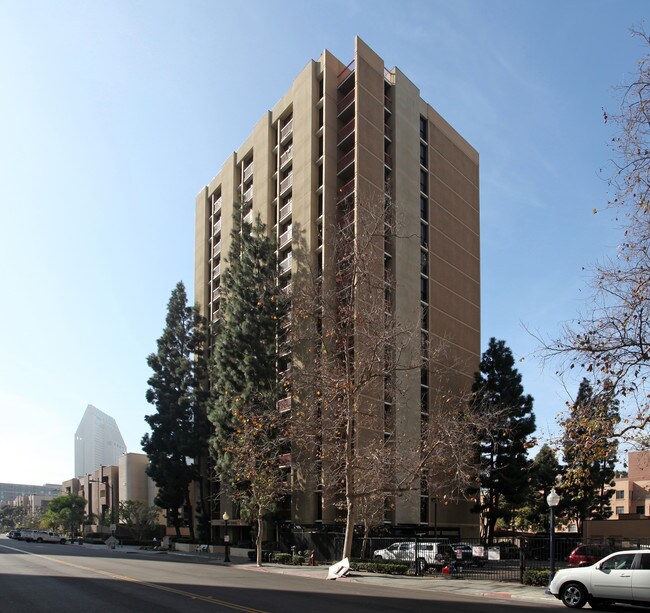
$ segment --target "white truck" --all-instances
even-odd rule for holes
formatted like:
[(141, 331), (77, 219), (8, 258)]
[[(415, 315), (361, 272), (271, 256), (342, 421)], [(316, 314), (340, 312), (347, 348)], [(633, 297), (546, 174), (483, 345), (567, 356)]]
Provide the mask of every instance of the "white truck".
[(373, 555), (374, 559), (392, 560), (400, 562), (412, 563), (416, 563), (419, 571), (422, 572), (429, 567), (433, 567), (437, 570), (441, 570), (448, 562), (455, 559), (453, 551), (448, 543), (430, 542), (418, 542), (416, 551), (415, 542), (399, 542), (391, 544), (388, 548), (373, 551)]
[(21, 532), (22, 540), (29, 542), (45, 543), (55, 543), (66, 544), (66, 538), (52, 531), (40, 530), (25, 530)]

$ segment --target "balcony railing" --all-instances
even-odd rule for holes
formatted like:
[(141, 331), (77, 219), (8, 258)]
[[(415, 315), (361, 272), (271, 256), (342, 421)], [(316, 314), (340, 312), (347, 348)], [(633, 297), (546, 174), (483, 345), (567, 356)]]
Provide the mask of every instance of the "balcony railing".
[(253, 172), (253, 163), (251, 163), (244, 169), (243, 178), (243, 182), (246, 182)]
[(345, 109), (349, 107), (352, 102), (354, 102), (355, 94), (355, 89), (347, 93), (338, 103), (338, 114), (341, 114)]
[(339, 85), (352, 74), (355, 70), (356, 65), (354, 59), (337, 75), (337, 86)]
[(247, 223), (251, 224), (253, 221), (253, 212), (251, 208), (246, 214), (243, 219), (244, 222)]
[(288, 217), (292, 212), (292, 200), (288, 200), (280, 209), (279, 216), (279, 221), (282, 221)]
[(218, 199), (214, 201), (212, 211), (213, 215), (218, 213), (221, 209), (222, 201), (222, 197), (219, 197)]
[(219, 234), (221, 231), (222, 220), (220, 219), (219, 219), (214, 223), (213, 232), (213, 233), (215, 236)]
[(221, 254), (221, 241), (218, 241), (217, 243), (213, 245), (212, 256), (213, 258)]
[(218, 288), (214, 288), (212, 292), (212, 299), (213, 301), (219, 299), (220, 295), (220, 287), (216, 287)]
[(340, 187), (338, 191), (339, 199), (343, 199), (353, 193), (355, 189), (355, 185), (354, 178), (345, 184), (341, 187)]
[(285, 179), (281, 181), (280, 186), (280, 194), (281, 194), (287, 190), (291, 185), (292, 187), (292, 173), (290, 173)]
[(353, 118), (339, 130), (337, 137), (337, 144), (339, 144), (348, 136), (354, 132), (355, 128), (355, 119)]
[(388, 124), (384, 124), (384, 133), (385, 137), (391, 140), (392, 140), (392, 130)]
[(354, 162), (354, 148), (340, 158), (337, 165), (337, 172), (339, 173), (347, 167)]
[(385, 165), (389, 168), (392, 168), (392, 160), (391, 156), (387, 153), (385, 153), (384, 158)]
[(213, 278), (215, 278), (219, 276), (221, 271), (221, 267), (219, 262), (218, 264), (215, 265), (213, 269)]
[(385, 109), (389, 111), (390, 113), (390, 99), (388, 96), (384, 96), (384, 101)]
[(280, 413), (285, 412), (291, 409), (291, 399), (289, 396), (288, 398), (284, 398), (278, 401), (277, 403), (277, 407)]
[(280, 168), (283, 168), (287, 162), (288, 163), (291, 160), (293, 156), (292, 147), (291, 147), (285, 151), (280, 157)]
[(283, 274), (287, 272), (291, 269), (292, 263), (292, 257), (289, 253), (288, 257), (281, 261), (279, 265), (280, 270), (281, 274)]
[(281, 289), (282, 293), (287, 297), (290, 297), (293, 293), (293, 284), (289, 282), (286, 286)]
[(251, 185), (244, 193), (243, 198), (244, 202), (248, 202), (252, 199), (253, 195), (253, 186)]
[(280, 138), (281, 142), (283, 141), (292, 133), (293, 129), (293, 119), (292, 119), (284, 125), (284, 126), (281, 130), (280, 134)]
[(292, 227), (289, 227), (284, 233), (280, 235), (279, 242), (279, 247), (281, 248), (283, 247), (291, 241), (292, 235)]

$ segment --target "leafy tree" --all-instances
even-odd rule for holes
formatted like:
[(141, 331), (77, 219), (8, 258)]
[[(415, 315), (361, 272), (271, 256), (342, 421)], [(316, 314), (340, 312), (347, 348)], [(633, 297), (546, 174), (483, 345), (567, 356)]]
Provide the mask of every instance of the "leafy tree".
[(159, 513), (159, 509), (156, 505), (150, 506), (141, 501), (128, 500), (119, 502), (119, 518), (124, 525), (131, 530), (137, 540), (142, 541), (146, 535), (155, 529), (158, 522)]
[[(563, 358), (563, 367), (568, 370), (578, 366), (593, 374), (597, 386), (602, 386), (607, 380), (620, 399), (629, 401), (629, 408), (611, 436), (626, 438), (640, 437), (645, 445), (649, 441), (644, 427), (650, 422), (650, 396), (647, 384), (650, 373), (650, 328), (649, 324), (650, 302), (650, 53), (650, 37), (642, 30), (632, 30), (633, 34), (643, 40), (646, 52), (638, 64), (636, 77), (621, 89), (621, 104), (617, 112), (605, 115), (605, 122), (616, 131), (611, 140), (614, 156), (612, 171), (609, 177), (611, 196), (607, 206), (617, 212), (617, 223), (622, 218), (623, 237), (614, 259), (607, 259), (595, 266), (591, 282), (592, 296), (590, 307), (578, 320), (567, 324), (560, 338), (544, 345), (546, 356)], [(594, 421), (587, 428), (585, 440), (601, 437), (601, 425)]]
[(558, 479), (563, 475), (563, 468), (558, 460), (555, 452), (548, 444), (544, 444), (531, 463), (529, 471), (529, 488), (528, 495), (525, 505), (519, 509), (516, 513), (520, 526), (539, 531), (549, 531), (549, 509), (546, 499), (552, 488), (557, 487)]
[(21, 507), (5, 505), (5, 506), (0, 507), (0, 531), (7, 531), (22, 526), (25, 520), (25, 510)]
[(289, 451), (284, 435), (286, 428), (281, 422), (277, 407), (278, 395), (277, 371), (278, 351), (276, 343), (279, 321), (286, 311), (285, 302), (277, 283), (277, 258), (274, 240), (266, 236), (266, 229), (258, 214), (254, 226), (243, 220), (250, 208), (235, 202), (233, 209), (233, 227), (227, 267), (222, 275), (220, 307), (220, 316), (214, 326), (213, 335), (214, 342), (210, 370), (210, 386), (211, 392), (209, 418), (215, 428), (211, 448), (219, 478), (229, 494), (241, 505), (242, 514), (257, 521), (257, 564), (261, 565), (261, 546), (263, 538), (264, 518), (285, 495), (287, 476), (280, 468), (282, 454)]
[(593, 389), (586, 378), (580, 384), (574, 404), (569, 405), (569, 415), (560, 421), (563, 431), (562, 439), (564, 459), (567, 466), (561, 489), (563, 504), (570, 516), (575, 519), (580, 531), (585, 518), (605, 519), (611, 515), (610, 503), (611, 493), (610, 488), (614, 482), (617, 453), (617, 443), (613, 435), (620, 418), (618, 402), (613, 394), (613, 386), (607, 383), (600, 393), (594, 394)]
[[(203, 470), (199, 460), (206, 455), (209, 430), (205, 412), (205, 393), (201, 384), (205, 381), (206, 364), (203, 352), (206, 344), (206, 324), (197, 307), (188, 306), (184, 284), (180, 281), (172, 292), (168, 305), (165, 328), (157, 343), (157, 352), (148, 356), (147, 362), (153, 373), (148, 382), (147, 401), (156, 407), (156, 412), (144, 418), (152, 429), (142, 437), (142, 446), (149, 459), (147, 470), (159, 489), (155, 504), (165, 510), (179, 537), (182, 518), (178, 511), (182, 508), (189, 524), (191, 538), (194, 539), (194, 526), (189, 486), (194, 482), (201, 482)], [(207, 511), (201, 515), (207, 517)]]
[(65, 494), (54, 498), (49, 502), (47, 510), (41, 520), (41, 524), (46, 527), (59, 530), (70, 530), (72, 537), (84, 520), (85, 514), (86, 501), (83, 497), (76, 494)]
[(526, 500), (529, 486), (529, 462), (526, 450), (535, 442), (531, 437), (535, 429), (535, 418), (533, 414), (533, 397), (525, 394), (521, 383), (522, 377), (514, 366), (514, 359), (511, 351), (502, 340), (491, 338), (487, 350), (483, 353), (480, 364), (480, 371), (475, 373), (475, 380), (472, 390), (471, 406), (485, 416), (491, 424), (488, 434), (479, 446), (478, 452), (481, 465), (481, 488), (484, 493), (479, 505), (485, 519), (484, 529), (488, 542), (492, 542), (497, 519), (503, 516), (508, 508), (518, 506)]

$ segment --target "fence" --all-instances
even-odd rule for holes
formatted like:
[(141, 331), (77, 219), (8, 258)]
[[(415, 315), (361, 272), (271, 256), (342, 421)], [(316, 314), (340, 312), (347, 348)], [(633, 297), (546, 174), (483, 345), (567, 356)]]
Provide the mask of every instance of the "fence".
[[(351, 560), (403, 563), (412, 567), (414, 572), (431, 576), (442, 576), (442, 570), (447, 566), (467, 579), (484, 579), (500, 581), (523, 582), (525, 571), (548, 569), (550, 564), (550, 538), (545, 535), (527, 535), (495, 539), (490, 546), (478, 539), (442, 538), (385, 537), (357, 538), (353, 539)], [(320, 561), (334, 561), (342, 558), (343, 536), (339, 533), (312, 532), (298, 533), (293, 532), (289, 544), (300, 550), (312, 550), (316, 552), (316, 559)], [(579, 544), (590, 542), (575, 535), (556, 534), (554, 541), (554, 556), (556, 569), (567, 566), (569, 555)], [(608, 539), (607, 544), (618, 549), (650, 547), (650, 538)]]

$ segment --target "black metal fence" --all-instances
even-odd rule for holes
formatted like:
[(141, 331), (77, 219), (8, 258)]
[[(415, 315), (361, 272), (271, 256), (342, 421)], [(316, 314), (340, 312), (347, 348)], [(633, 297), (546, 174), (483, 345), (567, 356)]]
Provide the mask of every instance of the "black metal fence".
[[(435, 577), (443, 577), (448, 573), (460, 575), (467, 579), (486, 579), (498, 581), (523, 582), (525, 571), (549, 569), (550, 563), (550, 538), (546, 535), (527, 535), (496, 538), (490, 545), (478, 539), (391, 537), (354, 538), (352, 548), (351, 560), (407, 564), (414, 573)], [(312, 550), (316, 552), (316, 559), (320, 561), (332, 561), (341, 559), (343, 548), (343, 535), (336, 533), (305, 532), (292, 535), (292, 545), (299, 550)], [(557, 534), (554, 539), (554, 557), (556, 569), (567, 566), (570, 555), (578, 545), (589, 542), (575, 535)], [(650, 547), (650, 538), (609, 539), (606, 544), (617, 549)]]

